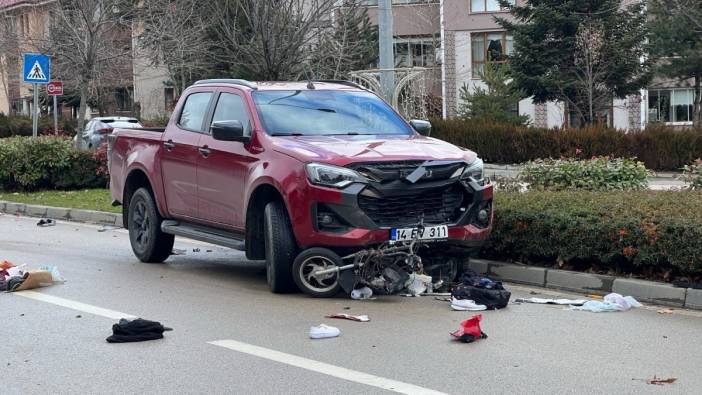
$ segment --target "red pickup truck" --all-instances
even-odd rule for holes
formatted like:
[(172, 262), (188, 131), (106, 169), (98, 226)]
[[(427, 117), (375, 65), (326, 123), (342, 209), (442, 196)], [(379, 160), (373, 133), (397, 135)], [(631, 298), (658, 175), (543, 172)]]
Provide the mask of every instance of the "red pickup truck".
[(421, 242), (426, 244), (426, 261), (449, 252), (467, 254), (479, 248), (491, 232), (493, 187), (483, 179), (483, 163), (472, 151), (429, 137), (431, 126), (428, 121), (406, 121), (379, 97), (358, 85), (345, 81), (267, 82), (221, 79), (199, 81), (184, 91), (165, 129), (116, 129), (111, 139), (110, 175), (113, 204), (123, 206), (123, 222), (128, 229), (133, 252), (142, 262), (163, 262), (171, 253), (175, 235), (200, 240), (244, 251), (250, 260), (266, 260), (268, 286), (274, 292), (284, 292), (297, 286), (316, 296), (328, 296), (339, 290), (338, 272), (315, 275), (321, 269), (338, 266), (339, 259), (312, 260), (300, 266), (295, 260), (301, 252), (323, 248), (330, 254), (344, 254), (388, 243)]

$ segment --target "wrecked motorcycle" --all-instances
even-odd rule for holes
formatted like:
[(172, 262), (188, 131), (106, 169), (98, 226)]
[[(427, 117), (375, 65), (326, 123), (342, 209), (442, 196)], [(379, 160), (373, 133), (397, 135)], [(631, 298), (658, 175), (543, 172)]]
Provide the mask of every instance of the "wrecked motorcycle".
[(429, 288), (437, 291), (448, 287), (458, 273), (459, 266), (457, 258), (440, 254), (427, 243), (416, 239), (408, 241), (386, 242), (376, 247), (362, 250), (341, 257), (334, 251), (324, 248), (312, 248), (302, 251), (293, 264), (293, 278), (298, 287), (304, 292), (315, 297), (332, 297), (342, 289), (349, 295), (356, 288), (367, 286), (377, 294), (394, 294), (406, 289), (412, 282), (414, 275), (429, 275), (432, 279)]

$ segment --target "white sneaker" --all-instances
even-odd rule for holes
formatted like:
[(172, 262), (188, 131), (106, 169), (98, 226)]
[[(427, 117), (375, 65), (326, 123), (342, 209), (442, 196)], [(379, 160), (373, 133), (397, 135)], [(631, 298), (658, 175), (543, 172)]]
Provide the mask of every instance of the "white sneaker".
[(309, 337), (312, 339), (317, 339), (337, 337), (340, 335), (340, 331), (337, 327), (328, 326), (324, 324), (320, 324), (319, 326), (314, 326), (310, 328)]
[(451, 307), (452, 309), (458, 311), (482, 311), (488, 308), (484, 305), (480, 305), (476, 304), (473, 300), (461, 299), (457, 299), (452, 296)]

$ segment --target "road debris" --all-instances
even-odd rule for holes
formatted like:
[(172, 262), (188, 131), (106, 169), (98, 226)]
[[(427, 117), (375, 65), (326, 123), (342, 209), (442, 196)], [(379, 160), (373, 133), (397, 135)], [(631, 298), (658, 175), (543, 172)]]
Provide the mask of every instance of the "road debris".
[(170, 328), (164, 327), (160, 322), (146, 320), (139, 318), (132, 320), (128, 320), (123, 318), (116, 324), (112, 326), (113, 335), (112, 335), (105, 339), (109, 343), (117, 343), (136, 342), (159, 339), (163, 338), (163, 332), (173, 330)]
[(184, 255), (186, 254), (186, 250), (182, 249), (177, 249), (173, 248), (171, 252), (171, 255)]
[(38, 221), (37, 226), (42, 227), (46, 227), (55, 226), (56, 224), (55, 220), (46, 218), (43, 218)]
[(607, 312), (626, 311), (632, 308), (641, 307), (642, 305), (637, 300), (630, 296), (625, 297), (616, 293), (610, 293), (604, 297), (604, 301), (588, 301), (581, 306), (571, 306), (571, 310), (580, 310), (594, 312)]
[(370, 299), (373, 295), (373, 291), (368, 287), (363, 287), (358, 289), (354, 289), (351, 293), (351, 298), (355, 300), (366, 300)]
[(427, 275), (412, 273), (409, 277), (409, 285), (407, 286), (407, 290), (411, 296), (418, 296), (423, 293), (427, 291), (428, 287), (432, 287), (433, 291), (432, 277)]
[(486, 339), (488, 336), (481, 330), (480, 326), (480, 322), (482, 319), (482, 315), (478, 314), (460, 323), (460, 328), (456, 331), (449, 334), (455, 338), (465, 343), (471, 343), (479, 339)]
[(640, 381), (644, 381), (648, 384), (653, 385), (659, 385), (672, 384), (676, 382), (677, 378), (670, 377), (668, 378), (658, 378), (655, 374), (652, 379), (641, 379), (635, 378), (631, 380)]
[(337, 313), (335, 314), (331, 314), (326, 316), (326, 318), (343, 319), (344, 319), (361, 322), (366, 322), (370, 321), (370, 318), (366, 315), (353, 315), (342, 313)]
[(502, 283), (491, 280), (490, 278), (478, 276), (474, 271), (468, 271), (463, 275), (462, 282), (455, 287), (452, 292), (452, 298), (460, 300), (468, 300), (473, 301), (479, 305), (485, 305), (487, 309), (501, 309), (508, 305), (511, 293), (503, 287)]
[(673, 314), (674, 312), (674, 310), (672, 309), (663, 309), (661, 310), (657, 310), (658, 314)]
[(200, 248), (193, 248), (192, 251), (195, 252), (200, 252)]
[(318, 326), (314, 326), (310, 327), (309, 337), (312, 339), (320, 339), (338, 337), (341, 333), (339, 329), (335, 327), (329, 326), (325, 324), (321, 324)]
[(589, 300), (579, 299), (549, 299), (537, 298), (533, 297), (531, 298), (519, 298), (515, 299), (514, 303), (524, 303), (543, 304), (566, 305), (577, 306), (581, 306)]
[(118, 229), (118, 227), (110, 225), (104, 225), (96, 231), (101, 232), (105, 232), (109, 230), (113, 230)]

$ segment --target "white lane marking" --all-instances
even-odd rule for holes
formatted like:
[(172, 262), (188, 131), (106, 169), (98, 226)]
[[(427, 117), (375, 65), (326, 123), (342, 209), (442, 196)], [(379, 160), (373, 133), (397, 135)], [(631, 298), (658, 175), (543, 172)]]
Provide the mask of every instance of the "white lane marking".
[(15, 295), (25, 297), (31, 299), (45, 302), (83, 312), (113, 319), (119, 319), (123, 318), (132, 319), (139, 318), (132, 315), (87, 304), (37, 292), (29, 290), (12, 293)]
[(410, 384), (373, 375), (305, 358), (290, 354), (233, 340), (218, 340), (207, 343), (262, 358), (335, 377), (338, 378), (391, 391), (405, 394), (438, 395), (446, 395), (445, 393)]

